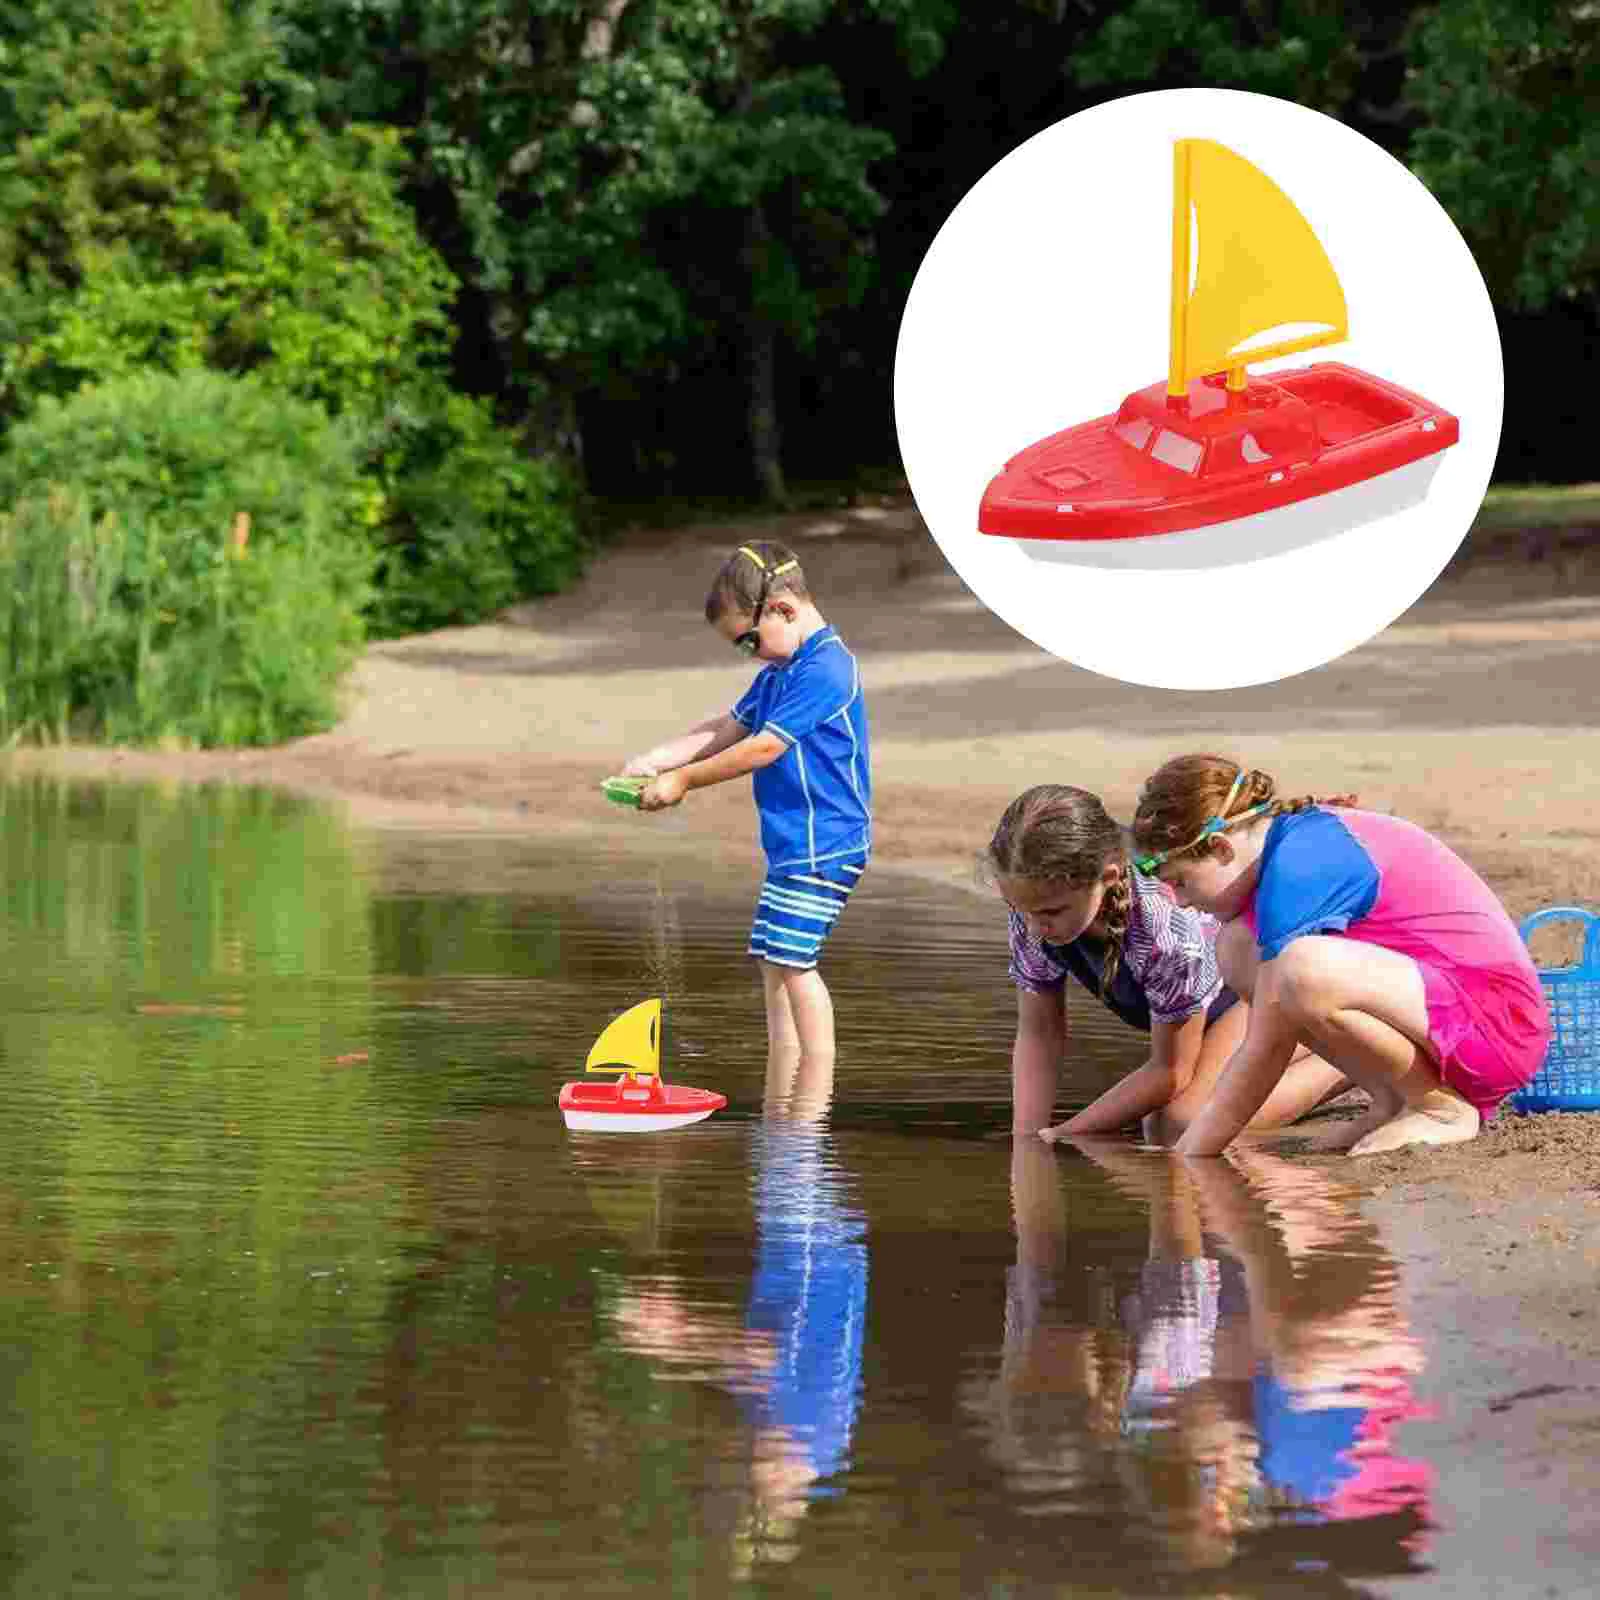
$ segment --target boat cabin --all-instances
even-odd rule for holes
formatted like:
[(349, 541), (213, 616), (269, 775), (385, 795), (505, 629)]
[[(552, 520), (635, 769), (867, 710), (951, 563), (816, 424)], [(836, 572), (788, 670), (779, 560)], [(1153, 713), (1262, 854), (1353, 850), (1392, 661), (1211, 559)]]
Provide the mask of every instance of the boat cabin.
[(1243, 392), (1228, 392), (1221, 377), (1194, 381), (1185, 396), (1170, 398), (1165, 384), (1156, 384), (1127, 396), (1112, 426), (1113, 436), (1140, 455), (1197, 479), (1213, 479), (1260, 469), (1285, 468), (1315, 459), (1322, 445), (1313, 408), (1305, 401), (1264, 380), (1252, 378)]

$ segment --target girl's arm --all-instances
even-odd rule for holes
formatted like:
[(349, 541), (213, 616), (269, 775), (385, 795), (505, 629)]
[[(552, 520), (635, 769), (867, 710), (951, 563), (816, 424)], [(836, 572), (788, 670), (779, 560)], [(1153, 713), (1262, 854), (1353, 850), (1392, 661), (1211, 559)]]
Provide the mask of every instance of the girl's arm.
[(1190, 1083), (1198, 1062), (1206, 1025), (1206, 1012), (1201, 1009), (1180, 1023), (1152, 1022), (1150, 1058), (1066, 1122), (1045, 1132), (1047, 1139), (1065, 1135), (1106, 1133), (1115, 1131), (1168, 1104)]
[(1017, 988), (1018, 1014), (1012, 1061), (1013, 1137), (1030, 1136), (1046, 1128), (1050, 1120), (1066, 1038), (1065, 1005), (1062, 990), (1040, 993)]
[(738, 742), (748, 731), (732, 714), (724, 713), (701, 721), (678, 738), (665, 742), (629, 759), (621, 775), (650, 777), (714, 755)]
[(1212, 1156), (1220, 1154), (1256, 1114), (1287, 1070), (1298, 1042), (1295, 1028), (1276, 1001), (1273, 963), (1260, 966), (1251, 998), (1248, 1026), (1244, 1040), (1225, 1065), (1213, 1091), (1173, 1150), (1185, 1156)]

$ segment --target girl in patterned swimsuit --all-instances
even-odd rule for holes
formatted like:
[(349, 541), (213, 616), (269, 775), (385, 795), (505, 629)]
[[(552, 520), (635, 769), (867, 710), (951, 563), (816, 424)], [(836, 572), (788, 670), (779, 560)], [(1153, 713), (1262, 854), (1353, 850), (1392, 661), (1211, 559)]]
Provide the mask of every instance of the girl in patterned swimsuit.
[[(1216, 919), (1179, 907), (1161, 884), (1133, 872), (1123, 832), (1093, 794), (1067, 785), (1040, 785), (1019, 796), (1003, 814), (985, 855), (986, 873), (1010, 908), (1010, 974), (1017, 989), (1017, 1027), (1012, 1056), (1013, 1134), (1039, 1132), (1045, 1137), (1113, 1132), (1143, 1119), (1146, 1138), (1168, 1143), (1182, 1134), (1210, 1093), (1223, 1066), (1245, 1036), (1248, 1008), (1222, 981), (1215, 961)], [(1049, 1127), (1067, 1040), (1065, 980), (1069, 974), (1123, 1021), (1151, 1037), (1148, 1059), (1065, 1123)], [(1306, 1049), (1299, 1049), (1278, 1086), (1250, 1119), (1252, 1129), (1282, 1127), (1349, 1085), (1343, 1076)]]

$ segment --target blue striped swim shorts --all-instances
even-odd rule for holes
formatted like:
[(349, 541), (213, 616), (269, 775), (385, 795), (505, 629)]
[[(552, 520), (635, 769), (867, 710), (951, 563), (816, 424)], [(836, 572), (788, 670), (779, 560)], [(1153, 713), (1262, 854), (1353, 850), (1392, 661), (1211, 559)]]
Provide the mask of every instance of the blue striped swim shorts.
[(867, 863), (865, 854), (824, 861), (814, 869), (769, 871), (758, 899), (747, 954), (761, 960), (790, 968), (809, 969), (816, 965), (819, 952)]

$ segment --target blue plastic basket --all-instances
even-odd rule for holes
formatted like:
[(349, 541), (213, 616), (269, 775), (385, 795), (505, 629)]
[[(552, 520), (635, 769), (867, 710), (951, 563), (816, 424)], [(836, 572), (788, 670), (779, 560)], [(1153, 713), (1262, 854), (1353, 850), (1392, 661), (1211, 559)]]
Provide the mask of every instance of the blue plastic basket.
[(1586, 925), (1580, 960), (1575, 964), (1538, 972), (1552, 1012), (1553, 1036), (1543, 1066), (1525, 1086), (1508, 1097), (1507, 1103), (1516, 1111), (1528, 1113), (1557, 1110), (1600, 1110), (1600, 917), (1578, 907), (1550, 907), (1525, 917), (1519, 930), (1525, 943), (1536, 928), (1556, 921), (1578, 921)]

